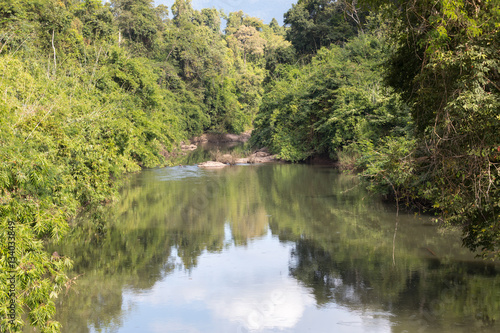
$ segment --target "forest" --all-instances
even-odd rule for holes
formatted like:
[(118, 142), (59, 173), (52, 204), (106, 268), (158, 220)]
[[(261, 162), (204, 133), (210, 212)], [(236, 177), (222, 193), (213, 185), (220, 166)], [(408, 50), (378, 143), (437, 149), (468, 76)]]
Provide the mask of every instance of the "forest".
[[(356, 173), (370, 190), (396, 202), (399, 211), (405, 209), (434, 214), (438, 224), (462, 230), (462, 245), (486, 259), (500, 260), (500, 3), (495, 0), (300, 0), (284, 13), (284, 27), (274, 19), (268, 24), (241, 11), (228, 13), (212, 8), (194, 10), (190, 0), (175, 0), (170, 8), (147, 0), (43, 0), (1, 0), (0, 9), (0, 332), (17, 332), (28, 323), (43, 332), (61, 332), (60, 324), (55, 319), (55, 299), (75, 282), (68, 277), (72, 266), (71, 258), (48, 252), (45, 243), (63, 238), (74, 225), (75, 216), (118, 200), (118, 191), (129, 173), (169, 165), (181, 142), (206, 132), (237, 133), (252, 130), (251, 145), (268, 148), (286, 162), (299, 163), (320, 156), (336, 161), (339, 168)], [(91, 219), (94, 234), (104, 230), (97, 211)]]

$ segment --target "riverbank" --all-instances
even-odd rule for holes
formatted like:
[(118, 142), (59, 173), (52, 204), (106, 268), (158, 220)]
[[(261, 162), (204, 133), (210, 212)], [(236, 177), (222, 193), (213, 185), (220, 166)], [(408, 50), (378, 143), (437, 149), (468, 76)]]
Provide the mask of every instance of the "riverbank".
[(203, 168), (223, 168), (232, 165), (253, 164), (268, 163), (277, 162), (281, 162), (277, 155), (273, 155), (269, 152), (267, 148), (262, 148), (254, 152), (246, 157), (238, 157), (237, 154), (219, 154), (217, 151), (213, 156), (212, 161), (208, 161), (198, 164), (198, 167)]
[(226, 146), (228, 146), (247, 143), (251, 136), (251, 131), (247, 131), (241, 134), (219, 133), (205, 133), (199, 136), (191, 138), (188, 142), (180, 142), (180, 149), (184, 152), (196, 150), (199, 146), (207, 144), (218, 145), (223, 144)]
[[(200, 162), (194, 162), (201, 168), (217, 169), (226, 167), (231, 165), (252, 164), (278, 162), (283, 162), (275, 155), (271, 154), (267, 148), (263, 148), (251, 150), (243, 146), (248, 142), (251, 136), (251, 130), (240, 134), (233, 134), (227, 133), (223, 134), (215, 133), (206, 133), (191, 139), (187, 142), (180, 142), (181, 155), (186, 156), (190, 154), (201, 147), (205, 148), (209, 152), (204, 154), (205, 159)], [(244, 149), (234, 149), (237, 147)]]
[[(231, 148), (245, 144), (250, 140), (253, 131), (247, 131), (240, 134), (230, 134), (206, 133), (200, 136), (190, 139), (189, 142), (181, 142), (180, 148), (183, 156), (201, 147), (208, 147), (209, 151), (212, 147), (217, 147), (212, 154), (211, 159), (197, 164), (201, 167), (208, 168), (222, 168), (230, 165), (245, 164), (267, 163), (276, 162), (288, 162), (280, 158), (276, 154), (272, 154), (267, 147), (262, 147), (254, 150), (250, 153), (245, 154), (228, 152), (224, 152), (225, 148)], [(322, 165), (337, 168), (341, 167), (338, 161), (324, 155), (314, 155), (301, 162), (307, 164)]]

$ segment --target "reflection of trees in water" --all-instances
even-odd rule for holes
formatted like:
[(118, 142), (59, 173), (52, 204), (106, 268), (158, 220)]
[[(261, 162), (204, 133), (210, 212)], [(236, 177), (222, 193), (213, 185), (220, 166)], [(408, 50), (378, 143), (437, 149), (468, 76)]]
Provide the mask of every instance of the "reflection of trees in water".
[(304, 166), (284, 165), (273, 169), (266, 179), (262, 173), (261, 184), (270, 184), (263, 193), (266, 209), (271, 216), (270, 226), (274, 234), (278, 234), (283, 241), (294, 241), (296, 245), (291, 257), (290, 274), (311, 288), (319, 307), (334, 302), (356, 310), (389, 311), (395, 314), (394, 322), (402, 322), (409, 332), (416, 331), (427, 325), (433, 326), (436, 331), (449, 325), (449, 331), (457, 331), (450, 325), (467, 322), (474, 327), (489, 327), (500, 319), (500, 273), (497, 266), (483, 262), (466, 261), (471, 257), (452, 236), (444, 237), (438, 233), (436, 227), (424, 227), (411, 216), (400, 216), (400, 226), (396, 239), (395, 266), (392, 259), (392, 242), (396, 218), (394, 212), (372, 198), (349, 176), (336, 174), (321, 168), (310, 169)]
[(313, 239), (299, 239), (293, 252), (290, 270), (291, 275), (312, 289), (318, 305), (324, 305), (333, 302), (355, 310), (390, 311), (394, 316), (394, 323), (410, 330), (429, 326), (430, 331), (460, 331), (453, 325), (463, 325), (469, 327), (497, 329), (500, 311), (500, 277), (498, 269), (493, 264), (468, 262), (441, 262), (437, 259), (421, 260), (408, 260), (405, 265), (392, 266), (392, 260), (389, 251), (378, 251), (377, 255), (350, 260), (339, 252), (350, 252), (350, 245), (344, 242), (339, 246), (333, 245), (331, 250), (318, 245)]
[(63, 245), (51, 245), (60, 253), (70, 257), (74, 262), (74, 275), (79, 275), (75, 285), (62, 297), (58, 301), (58, 309), (57, 316), (63, 327), (62, 332), (89, 332), (87, 325), (92, 325), (97, 331), (109, 327), (119, 327), (123, 317), (122, 298), (124, 289), (129, 288), (144, 290), (151, 288), (155, 282), (173, 270), (173, 264), (169, 261), (170, 249), (168, 235), (143, 225), (125, 230), (118, 224), (114, 223), (109, 216), (106, 226), (102, 232), (96, 232), (96, 223), (100, 225), (101, 221), (94, 223), (93, 215), (100, 215), (95, 211), (89, 216), (82, 216), (79, 227), (75, 229)]
[[(454, 242), (447, 242), (432, 228), (423, 228), (410, 217), (402, 216), (396, 242), (396, 267), (392, 261), (392, 242), (395, 215), (379, 202), (368, 196), (352, 177), (340, 174), (328, 168), (299, 165), (235, 166), (224, 170), (204, 171), (194, 168), (146, 171), (136, 176), (125, 186), (121, 200), (109, 209), (93, 213), (95, 217), (104, 216), (105, 223), (88, 218), (63, 245), (53, 247), (61, 254), (71, 257), (75, 263), (75, 274), (84, 273), (68, 296), (60, 300), (59, 318), (68, 332), (80, 332), (89, 323), (97, 328), (118, 325), (126, 310), (122, 308), (122, 294), (125, 289), (147, 290), (175, 269), (192, 269), (203, 252), (221, 252), (225, 246), (225, 225), (229, 224), (234, 245), (246, 245), (250, 239), (264, 235), (269, 227), (281, 240), (297, 242), (292, 255), (290, 274), (311, 288), (320, 307), (334, 301), (351, 309), (395, 312), (395, 321), (409, 322), (411, 316), (440, 323), (442, 318), (449, 318), (451, 322), (479, 316), (478, 322), (498, 320), (500, 301), (500, 279), (493, 267), (480, 263), (476, 266), (447, 259), (448, 252), (455, 257), (460, 250)], [(171, 251), (174, 247), (184, 266), (176, 268)], [(170, 175), (178, 171), (179, 177), (161, 181), (166, 172)], [(432, 257), (428, 248), (440, 256), (441, 261), (426, 259)], [(65, 304), (79, 304), (71, 309), (71, 314), (64, 311)]]
[[(74, 259), (74, 275), (84, 274), (77, 279), (77, 283), (67, 295), (59, 300), (58, 320), (64, 325), (63, 331), (74, 332), (88, 332), (87, 325), (93, 325), (96, 329), (112, 326), (117, 326), (123, 316), (122, 295), (125, 289), (149, 290), (158, 281), (175, 269), (174, 260), (171, 256), (171, 250), (174, 246), (183, 263), (183, 269), (192, 269), (203, 252), (219, 252), (224, 248), (225, 224), (229, 223), (235, 244), (246, 244), (248, 239), (264, 235), (267, 230), (267, 215), (256, 191), (256, 169), (249, 167), (228, 169), (215, 175), (211, 173), (188, 179), (164, 182), (158, 181), (158, 171), (143, 172), (124, 186), (121, 200), (108, 209), (100, 209), (80, 219), (79, 225), (62, 245), (53, 245), (53, 250)], [(71, 313), (65, 311), (65, 304), (71, 304)]]

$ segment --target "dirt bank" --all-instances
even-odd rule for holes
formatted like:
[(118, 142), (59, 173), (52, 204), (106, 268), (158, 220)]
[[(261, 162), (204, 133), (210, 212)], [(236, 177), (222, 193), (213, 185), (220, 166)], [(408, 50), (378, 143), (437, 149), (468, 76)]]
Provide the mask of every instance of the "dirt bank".
[(243, 158), (237, 158), (229, 154), (225, 154), (220, 156), (216, 156), (214, 161), (208, 161), (197, 165), (202, 168), (222, 168), (226, 166), (238, 164), (251, 164), (264, 163), (277, 162), (281, 161), (275, 155), (271, 155), (265, 147), (253, 153), (247, 157)]

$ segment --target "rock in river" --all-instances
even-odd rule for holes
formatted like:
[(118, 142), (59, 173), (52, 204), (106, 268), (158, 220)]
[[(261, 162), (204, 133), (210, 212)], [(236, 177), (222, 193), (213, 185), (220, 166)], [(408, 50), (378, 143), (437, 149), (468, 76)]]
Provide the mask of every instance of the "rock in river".
[(221, 162), (208, 161), (197, 165), (201, 168), (212, 169), (217, 169), (226, 167), (229, 164), (221, 163)]

